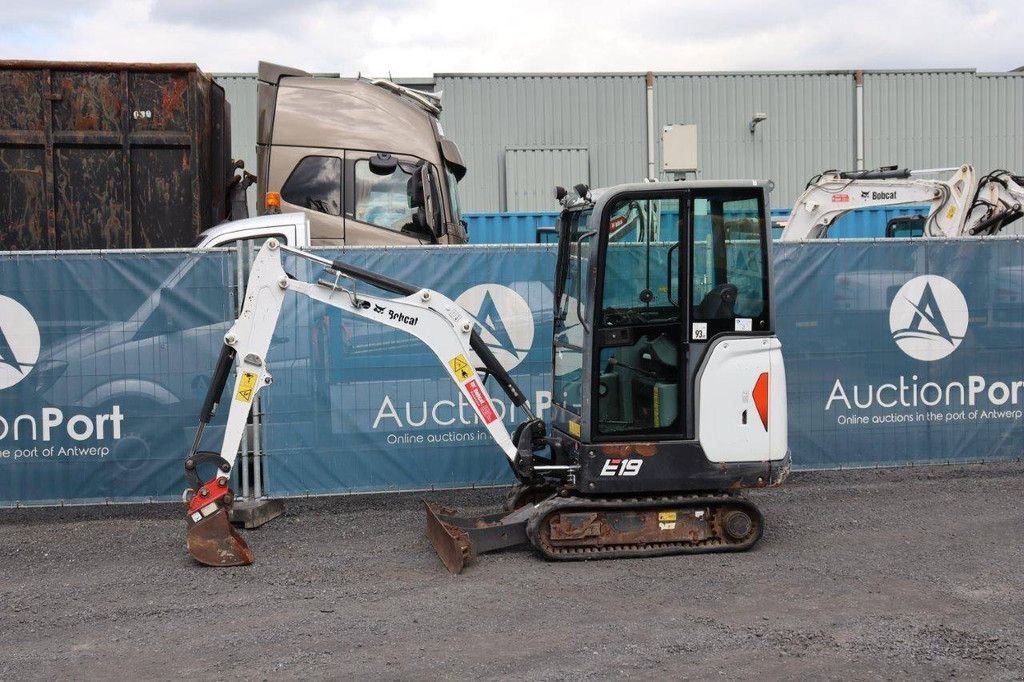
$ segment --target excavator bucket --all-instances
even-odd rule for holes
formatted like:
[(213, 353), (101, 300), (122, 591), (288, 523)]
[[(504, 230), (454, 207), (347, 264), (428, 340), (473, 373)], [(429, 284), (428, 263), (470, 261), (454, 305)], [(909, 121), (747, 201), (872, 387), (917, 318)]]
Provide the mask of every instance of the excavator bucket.
[[(192, 558), (201, 564), (217, 567), (240, 566), (252, 564), (254, 560), (253, 552), (231, 524), (230, 514), (235, 497), (229, 486), (231, 465), (216, 452), (193, 452), (185, 460), (185, 477), (190, 487), (185, 491), (183, 500), (187, 506), (187, 549)], [(222, 352), (216, 372), (222, 388), (233, 354)], [(217, 471), (214, 477), (203, 483), (197, 471), (198, 466), (211, 463), (217, 464)], [(203, 409), (206, 420), (213, 414), (213, 409), (208, 405)], [(196, 445), (201, 437), (205, 422), (202, 422), (196, 436)], [(213, 400), (208, 394), (207, 402), (212, 404)], [(210, 395), (218, 395), (215, 390)]]
[(526, 534), (526, 523), (529, 517), (529, 510), (520, 510), (509, 513), (499, 513), (476, 517), (462, 517), (455, 510), (424, 500), (427, 523), (427, 535), (443, 564), (453, 574), (461, 573), (466, 563), (480, 554), (522, 544), (528, 542)]
[(254, 554), (245, 541), (230, 523), (228, 507), (222, 506), (215, 511), (197, 522), (190, 518), (187, 533), (187, 549), (192, 558), (200, 564), (217, 567), (242, 566), (252, 564), (254, 560)]

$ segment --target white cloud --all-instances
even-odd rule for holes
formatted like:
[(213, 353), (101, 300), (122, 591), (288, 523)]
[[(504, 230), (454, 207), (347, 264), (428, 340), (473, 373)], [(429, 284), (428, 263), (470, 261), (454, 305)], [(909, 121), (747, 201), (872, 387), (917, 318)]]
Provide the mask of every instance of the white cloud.
[(989, 2), (903, 0), (899, 3), (877, 0), (826, 6), (793, 0), (772, 3), (738, 0), (698, 3), (675, 0), (597, 0), (585, 3), (428, 1), (375, 3), (358, 0), (281, 2), (277, 0), (127, 0), (89, 4), (42, 0), (7, 11), (0, 49), (5, 58), (75, 59), (121, 61), (194, 61), (207, 71), (254, 71), (260, 59), (298, 66), (307, 70), (421, 76), (439, 72), (509, 71), (661, 71), (975, 67), (981, 70), (1007, 70), (1024, 64), (1020, 43), (1019, 0), (993, 0)]

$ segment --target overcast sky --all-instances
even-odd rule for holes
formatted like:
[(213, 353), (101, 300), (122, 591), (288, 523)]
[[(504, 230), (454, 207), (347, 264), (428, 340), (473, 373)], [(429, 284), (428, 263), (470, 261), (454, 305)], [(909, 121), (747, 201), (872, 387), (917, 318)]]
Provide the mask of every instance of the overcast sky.
[(983, 71), (1006, 71), (1024, 65), (1024, 2), (1020, 0), (865, 0), (837, 3), (731, 1), (642, 0), (461, 2), (436, 0), (393, 0), (389, 2), (281, 0), (33, 0), (7, 0), (3, 9), (5, 28), (0, 34), (0, 59), (24, 59), (197, 62), (206, 72), (254, 71), (260, 59), (317, 71), (412, 77), (449, 72), (516, 71), (659, 71), (973, 67)]

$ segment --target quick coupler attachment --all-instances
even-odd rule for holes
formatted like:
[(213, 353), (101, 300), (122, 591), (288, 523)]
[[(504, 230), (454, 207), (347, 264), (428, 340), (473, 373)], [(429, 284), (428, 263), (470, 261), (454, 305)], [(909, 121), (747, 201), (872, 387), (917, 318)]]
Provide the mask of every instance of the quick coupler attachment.
[(467, 563), (481, 554), (527, 543), (526, 526), (531, 510), (526, 508), (508, 513), (498, 513), (477, 517), (461, 517), (456, 510), (433, 503), (424, 501), (427, 524), (426, 533), (443, 564), (453, 574), (461, 573)]
[[(188, 507), (187, 530), (187, 548), (190, 555), (198, 563), (210, 566), (221, 567), (250, 565), (254, 560), (254, 554), (245, 541), (230, 523), (230, 513), (234, 498), (228, 479), (230, 466), (214, 453), (197, 453), (186, 460), (186, 475), (191, 487), (186, 493), (186, 503)], [(207, 460), (214, 456), (222, 462), (216, 475), (205, 483), (201, 483), (196, 472), (197, 460)]]

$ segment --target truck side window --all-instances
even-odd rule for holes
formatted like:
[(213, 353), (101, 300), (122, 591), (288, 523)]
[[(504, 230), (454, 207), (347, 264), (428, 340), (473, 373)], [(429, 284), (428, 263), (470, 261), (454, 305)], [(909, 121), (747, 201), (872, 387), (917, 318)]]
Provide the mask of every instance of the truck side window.
[(341, 189), (342, 167), (341, 159), (336, 157), (316, 156), (307, 156), (299, 162), (282, 188), (281, 195), (284, 201), (300, 207), (335, 216), (341, 215)]
[(354, 219), (366, 223), (394, 231), (400, 231), (412, 222), (412, 217), (416, 210), (410, 206), (410, 191), (409, 184), (412, 176), (399, 166), (390, 175), (384, 176), (373, 174), (369, 167), (369, 160), (357, 160), (354, 167)]

